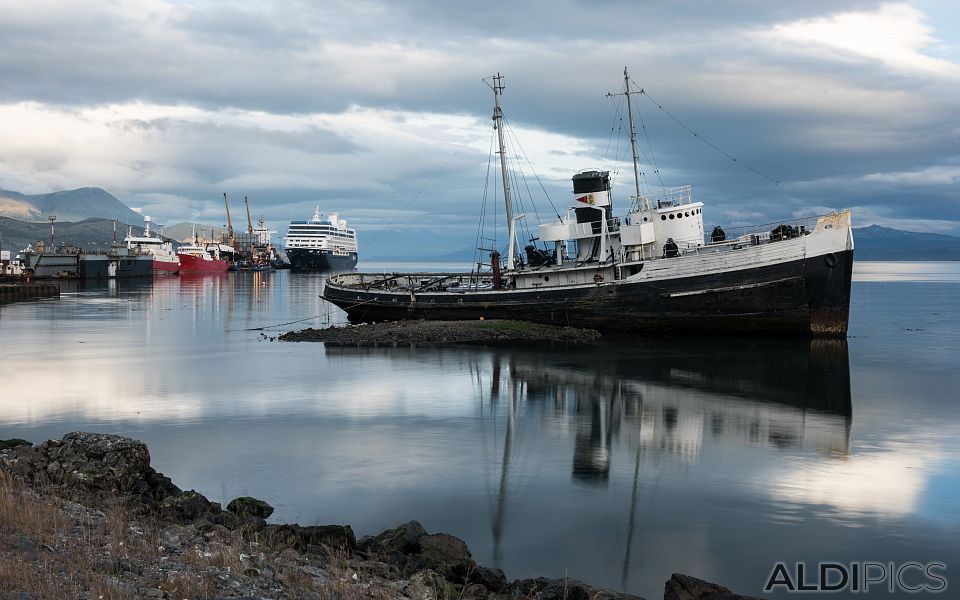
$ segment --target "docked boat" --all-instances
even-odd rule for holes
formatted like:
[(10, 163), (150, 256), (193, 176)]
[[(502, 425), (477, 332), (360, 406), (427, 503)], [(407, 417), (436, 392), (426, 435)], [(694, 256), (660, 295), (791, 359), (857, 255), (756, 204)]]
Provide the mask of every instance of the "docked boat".
[(318, 206), (311, 219), (306, 221), (291, 221), (284, 243), (286, 253), (292, 270), (336, 271), (352, 269), (358, 263), (358, 252), (356, 230), (347, 227), (347, 222), (334, 213), (329, 214), (325, 217), (321, 215)]
[(410, 319), (514, 319), (619, 332), (667, 333), (680, 331), (845, 336), (847, 330), (854, 244), (849, 211), (726, 232), (718, 228), (705, 236), (702, 202), (694, 201), (690, 185), (641, 195), (630, 94), (630, 80), (625, 69), (625, 92), (630, 118), (636, 191), (624, 216), (614, 216), (610, 173), (598, 170), (585, 171), (572, 176), (573, 200), (562, 219), (539, 226), (537, 238), (547, 248), (526, 245), (522, 257), (517, 242), (512, 210), (500, 105), (502, 77), (493, 78), (495, 125), (498, 135), (508, 235), (507, 262), (502, 266), (499, 252), (493, 250), (489, 272), (456, 273), (380, 274), (356, 273), (335, 275), (326, 281), (323, 297), (345, 311), (352, 322)]
[(150, 254), (142, 253), (138, 249), (130, 250), (121, 244), (114, 244), (107, 252), (87, 253), (82, 253), (79, 258), (79, 273), (80, 279), (89, 280), (95, 280), (141, 278), (150, 278), (154, 275), (153, 258)]
[(180, 261), (173, 247), (172, 243), (164, 240), (161, 235), (151, 235), (151, 220), (149, 216), (144, 216), (144, 231), (142, 236), (134, 236), (130, 227), (124, 240), (129, 250), (147, 254), (152, 256), (152, 270), (154, 274), (176, 274), (180, 267)]
[(280, 261), (276, 248), (271, 241), (272, 234), (277, 232), (269, 230), (262, 216), (261, 216), (256, 226), (249, 224), (249, 231), (253, 241), (249, 253), (249, 258), (239, 262), (240, 270), (263, 271), (269, 271), (275, 269), (275, 265)]
[(117, 244), (111, 245), (106, 251), (85, 252), (72, 245), (49, 246), (38, 241), (36, 248), (28, 247), (20, 251), (17, 258), (23, 261), (23, 274), (36, 278), (79, 279), (84, 280), (126, 278), (148, 278), (153, 276), (151, 257), (147, 254), (128, 250), (125, 246)]
[(229, 253), (221, 252), (224, 245), (212, 242), (202, 244), (198, 239), (194, 230), (194, 240), (191, 244), (181, 245), (177, 250), (177, 255), (180, 261), (180, 273), (225, 273), (229, 266)]
[(80, 249), (70, 244), (63, 244), (56, 246), (52, 242), (48, 245), (39, 240), (34, 247), (29, 245), (18, 253), (17, 258), (22, 263), (23, 273), (29, 277), (40, 278), (70, 279), (80, 277)]

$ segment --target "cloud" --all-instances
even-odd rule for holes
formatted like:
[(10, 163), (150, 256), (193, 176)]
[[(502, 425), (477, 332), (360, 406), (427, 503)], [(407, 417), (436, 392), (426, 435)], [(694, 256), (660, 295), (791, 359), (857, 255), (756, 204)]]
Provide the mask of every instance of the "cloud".
[(861, 453), (842, 460), (825, 460), (805, 465), (784, 475), (772, 478), (771, 494), (778, 499), (797, 503), (829, 506), (845, 517), (877, 516), (883, 518), (900, 518), (916, 511), (932, 473), (943, 459), (941, 453), (934, 449), (895, 444), (878, 451)]
[(862, 181), (869, 183), (876, 183), (897, 185), (946, 186), (953, 186), (960, 183), (960, 165), (934, 165), (915, 170), (883, 173), (873, 173), (862, 176)]
[(923, 13), (909, 4), (884, 4), (877, 11), (847, 12), (776, 25), (767, 35), (794, 51), (828, 60), (855, 62), (877, 61), (892, 69), (906, 73), (929, 73), (954, 79), (960, 77), (960, 66), (943, 59), (929, 56), (922, 51), (940, 42), (936, 38)]

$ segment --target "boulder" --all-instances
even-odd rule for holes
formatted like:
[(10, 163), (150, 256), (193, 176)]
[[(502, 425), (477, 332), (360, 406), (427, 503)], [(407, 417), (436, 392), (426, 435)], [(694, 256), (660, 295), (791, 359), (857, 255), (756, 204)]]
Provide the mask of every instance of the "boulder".
[(193, 522), (201, 519), (205, 519), (222, 512), (219, 504), (211, 502), (201, 494), (192, 489), (177, 495), (164, 498), (160, 505), (163, 516), (172, 520), (183, 522)]
[(239, 497), (231, 501), (227, 505), (226, 509), (239, 517), (251, 516), (266, 519), (274, 512), (274, 508), (266, 502), (252, 497), (244, 496), (246, 497)]
[(241, 520), (236, 516), (229, 512), (226, 511), (207, 517), (210, 522), (216, 526), (222, 526), (231, 530), (236, 529)]
[(121, 436), (78, 432), (66, 434), (61, 440), (49, 440), (36, 446), (18, 445), (0, 452), (0, 459), (5, 467), (16, 475), (24, 477), (36, 483), (66, 484), (94, 491), (135, 490), (139, 487), (144, 487), (143, 476), (149, 466), (150, 457), (146, 445), (139, 441)]
[(32, 442), (18, 438), (14, 438), (7, 440), (0, 440), (0, 450), (10, 449), (22, 446), (33, 446)]
[(143, 442), (122, 436), (81, 432), (73, 432), (65, 435), (59, 443), (47, 442), (49, 453), (66, 468), (67, 464), (75, 467), (70, 473), (75, 479), (87, 482), (92, 485), (103, 485), (123, 489), (131, 482), (141, 478), (150, 465), (150, 456), (147, 447)]
[(0, 465), (14, 475), (40, 485), (54, 484), (85, 493), (113, 492), (120, 491), (150, 503), (181, 494), (181, 490), (166, 477), (151, 468), (149, 451), (143, 442), (122, 436), (81, 432), (72, 432), (57, 440), (49, 440), (36, 446), (20, 445), (0, 450)]
[(418, 553), (420, 549), (420, 539), (428, 533), (418, 521), (411, 521), (395, 528), (386, 530), (375, 536), (367, 536), (360, 541), (358, 546), (361, 551), (374, 555), (388, 556), (395, 552), (404, 555)]
[(458, 584), (468, 583), (471, 576), (479, 568), (473, 560), (465, 542), (451, 535), (442, 533), (425, 535), (420, 538), (420, 553), (408, 555), (404, 567), (405, 573), (412, 573), (421, 570), (428, 569), (436, 572), (451, 582)]
[(146, 485), (147, 493), (143, 494), (144, 498), (158, 501), (169, 496), (175, 496), (181, 494), (182, 490), (174, 484), (170, 478), (156, 471), (151, 467), (144, 469), (143, 479)]
[(506, 577), (504, 573), (501, 569), (478, 566), (467, 575), (467, 582), (472, 583), (481, 584), (492, 593), (498, 594), (509, 592), (509, 585)]
[(292, 548), (298, 551), (318, 554), (325, 553), (325, 549), (340, 551), (351, 553), (356, 550), (356, 539), (351, 527), (338, 525), (314, 526), (303, 527), (295, 524), (286, 525), (266, 525), (263, 531), (265, 539), (276, 548)]
[(324, 525), (300, 527), (299, 536), (304, 546), (320, 546), (352, 553), (356, 550), (357, 545), (356, 538), (351, 526), (347, 525)]
[(683, 574), (676, 573), (665, 583), (664, 600), (760, 600), (754, 597), (735, 594), (725, 587)]
[(348, 561), (348, 566), (358, 573), (369, 576), (372, 576), (388, 580), (394, 580), (400, 578), (400, 573), (396, 566), (377, 561), (352, 559)]
[(536, 600), (644, 600), (640, 597), (608, 590), (596, 589), (580, 581), (568, 578), (554, 579), (540, 577), (535, 579), (518, 580), (511, 584), (511, 591), (513, 596)]
[(246, 516), (241, 518), (238, 518), (235, 524), (235, 529), (242, 533), (252, 533), (264, 531), (267, 526), (266, 520), (260, 517), (252, 516)]
[(439, 533), (426, 535), (419, 537), (420, 555), (427, 559), (437, 561), (449, 565), (456, 565), (471, 559), (471, 554), (465, 541), (448, 534)]

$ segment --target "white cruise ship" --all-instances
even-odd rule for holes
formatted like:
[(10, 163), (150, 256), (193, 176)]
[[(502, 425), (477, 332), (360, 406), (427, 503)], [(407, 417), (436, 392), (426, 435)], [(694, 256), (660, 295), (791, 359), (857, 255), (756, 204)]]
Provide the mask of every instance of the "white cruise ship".
[(340, 219), (336, 213), (330, 213), (325, 217), (321, 215), (318, 206), (311, 219), (306, 221), (291, 221), (284, 243), (286, 253), (294, 270), (342, 270), (354, 268), (358, 261), (358, 253), (356, 233), (354, 229), (349, 229), (345, 220)]

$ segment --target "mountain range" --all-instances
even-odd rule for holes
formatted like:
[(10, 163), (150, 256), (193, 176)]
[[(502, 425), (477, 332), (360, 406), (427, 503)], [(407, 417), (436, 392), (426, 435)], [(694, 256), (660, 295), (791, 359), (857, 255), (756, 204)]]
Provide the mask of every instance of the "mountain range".
[(887, 261), (909, 261), (914, 260), (929, 261), (960, 260), (960, 237), (939, 234), (911, 232), (875, 225), (854, 229), (855, 259), (860, 260)]
[[(113, 219), (90, 218), (77, 222), (62, 222), (58, 220), (54, 223), (55, 243), (69, 242), (83, 250), (95, 250), (99, 246), (103, 249), (114, 240), (114, 223)], [(0, 217), (0, 249), (10, 251), (13, 256), (20, 250), (39, 241), (50, 242), (51, 227), (49, 222), (25, 222), (5, 217)], [(143, 227), (117, 223), (116, 238), (120, 243), (132, 228), (133, 235), (142, 235)]]
[[(143, 217), (103, 189), (89, 187), (45, 194), (27, 195), (18, 192), (0, 190), (0, 247), (9, 250), (18, 250), (39, 240), (49, 240), (50, 232), (49, 215), (57, 215), (55, 226), (57, 241), (69, 241), (85, 248), (99, 244), (108, 245), (113, 238), (113, 218), (118, 219), (117, 238), (122, 241), (127, 232), (127, 227), (132, 226), (135, 234), (142, 232)], [(904, 231), (876, 225), (854, 229), (856, 260), (896, 261), (913, 260), (960, 260), (960, 238), (948, 235)], [(473, 261), (475, 252), (472, 247), (443, 254), (425, 255), (392, 256), (383, 260)], [(164, 229), (164, 237), (182, 241), (191, 238), (192, 223), (180, 223)], [(197, 224), (197, 231), (207, 238), (222, 234), (222, 227)], [(379, 257), (361, 257), (374, 262)]]
[[(6, 249), (20, 249), (39, 240), (50, 240), (49, 216), (56, 215), (55, 229), (57, 240), (70, 242), (83, 247), (109, 244), (113, 238), (113, 218), (118, 220), (118, 239), (122, 241), (131, 225), (136, 234), (142, 232), (143, 216), (103, 189), (94, 187), (87, 187), (78, 189), (31, 195), (9, 190), (0, 190), (0, 245)], [(194, 223), (183, 222), (163, 229), (163, 237), (179, 241), (190, 240)], [(222, 235), (222, 227), (197, 224), (197, 233), (208, 237)], [(158, 233), (160, 228), (154, 224), (153, 230)]]
[(61, 191), (44, 194), (29, 195), (7, 190), (0, 190), (0, 215), (24, 221), (43, 221), (54, 214), (58, 221), (78, 222), (89, 218), (118, 219), (121, 223), (134, 224), (142, 222), (143, 217), (112, 195), (101, 188), (86, 187), (73, 190)]

